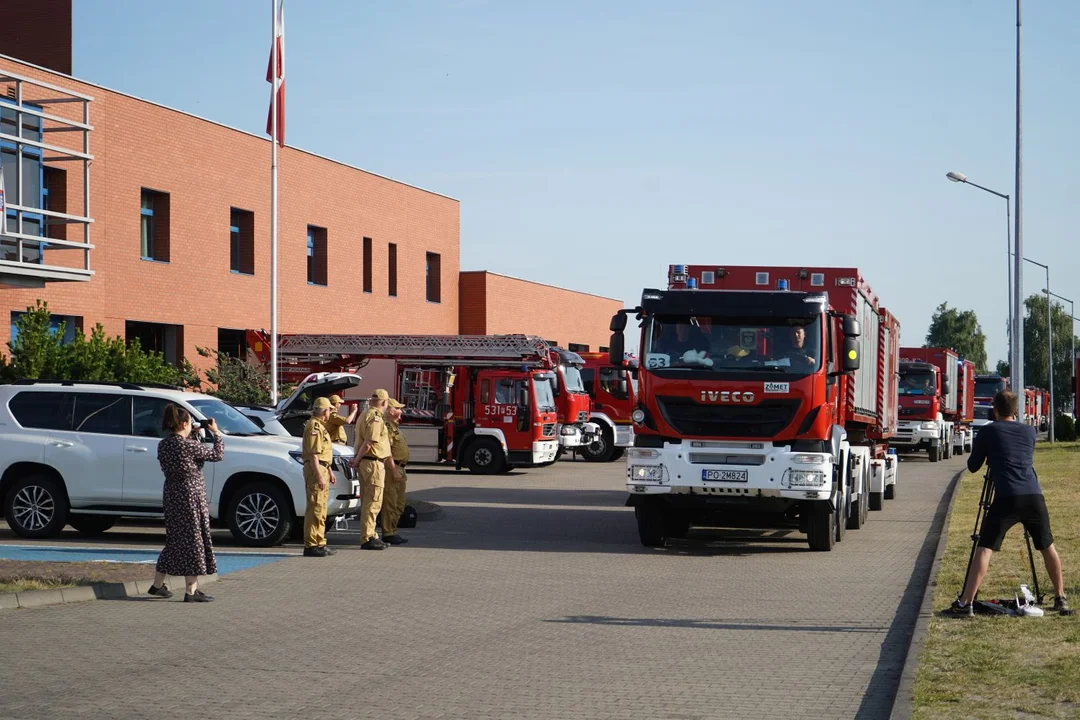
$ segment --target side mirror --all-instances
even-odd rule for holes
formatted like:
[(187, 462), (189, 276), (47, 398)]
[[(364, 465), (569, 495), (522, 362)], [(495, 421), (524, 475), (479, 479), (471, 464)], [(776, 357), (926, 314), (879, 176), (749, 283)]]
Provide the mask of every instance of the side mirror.
[[(625, 340), (622, 329), (613, 332), (609, 341), (609, 361), (612, 365), (619, 366), (622, 364), (624, 358)], [(625, 316), (623, 316), (623, 325), (625, 325)]]
[(857, 337), (861, 336), (861, 327), (859, 321), (853, 316), (849, 315), (845, 315), (843, 321), (842, 332), (845, 337)]
[(942, 395), (948, 395), (951, 390), (951, 386), (948, 378), (943, 378), (942, 383)]
[(857, 339), (851, 336), (845, 336), (843, 342), (842, 368), (843, 372), (848, 373), (854, 372), (858, 370), (860, 366), (860, 348)]
[[(625, 311), (620, 311), (612, 317), (609, 328), (611, 332), (616, 332), (620, 333), (624, 331), (627, 324), (627, 317)], [(621, 354), (620, 356), (620, 363), (621, 361)]]

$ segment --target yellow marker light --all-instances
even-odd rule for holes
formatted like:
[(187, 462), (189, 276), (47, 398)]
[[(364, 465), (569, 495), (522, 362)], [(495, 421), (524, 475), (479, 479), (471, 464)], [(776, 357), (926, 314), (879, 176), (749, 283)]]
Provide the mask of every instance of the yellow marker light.
[(857, 352), (854, 350), (850, 350), (848, 354), (849, 359), (854, 360), (857, 356)]

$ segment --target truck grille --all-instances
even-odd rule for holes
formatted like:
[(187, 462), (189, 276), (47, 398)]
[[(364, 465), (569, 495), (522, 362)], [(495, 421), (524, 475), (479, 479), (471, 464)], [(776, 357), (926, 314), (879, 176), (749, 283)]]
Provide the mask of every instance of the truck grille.
[(688, 397), (656, 397), (660, 410), (666, 422), (684, 436), (725, 437), (774, 437), (790, 425), (799, 407), (800, 400), (768, 400), (756, 405), (708, 405), (697, 403)]
[(543, 437), (553, 437), (555, 434), (555, 429), (556, 425), (553, 423), (546, 423), (542, 425), (541, 433)]
[(927, 413), (929, 410), (929, 406), (925, 406), (923, 407), (916, 407), (900, 408), (899, 413), (901, 417), (918, 415)]

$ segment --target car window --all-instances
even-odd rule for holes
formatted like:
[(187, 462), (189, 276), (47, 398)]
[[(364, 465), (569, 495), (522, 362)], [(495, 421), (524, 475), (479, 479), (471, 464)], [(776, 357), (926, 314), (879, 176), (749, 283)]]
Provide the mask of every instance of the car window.
[(124, 435), (130, 435), (132, 428), (132, 405), (130, 396), (98, 393), (76, 393), (74, 411), (71, 429), (76, 432)]
[(163, 438), (169, 433), (162, 429), (162, 422), (165, 410), (173, 402), (159, 398), (134, 396), (133, 401), (133, 412), (132, 417), (133, 435), (141, 437)]
[(69, 415), (64, 412), (64, 401), (69, 395), (63, 392), (23, 391), (11, 398), (8, 405), (12, 414), (21, 426), (28, 428), (55, 430), (68, 430)]
[(585, 389), (586, 393), (595, 398), (594, 387), (594, 370), (591, 368), (582, 368), (580, 371), (582, 383)]

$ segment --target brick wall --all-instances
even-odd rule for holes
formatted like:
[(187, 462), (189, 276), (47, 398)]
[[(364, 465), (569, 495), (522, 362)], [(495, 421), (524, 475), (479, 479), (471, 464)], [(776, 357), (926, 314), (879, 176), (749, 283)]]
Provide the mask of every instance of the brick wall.
[(567, 349), (571, 343), (586, 345), (592, 352), (609, 344), (611, 317), (624, 306), (621, 301), (482, 271), (467, 271), (460, 274), (459, 288), (460, 300), (460, 331), (464, 334), (490, 334), (521, 333), (538, 335)]
[[(82, 316), (87, 330), (100, 321), (109, 334), (123, 334), (126, 319), (184, 326), (184, 355), (196, 362), (196, 347), (216, 347), (218, 328), (269, 328), (270, 143), (267, 137), (249, 135), (211, 122), (0, 58), (0, 68), (91, 95), (91, 153), (95, 156), (90, 175), (94, 279), (87, 283), (51, 283), (43, 290), (0, 290), (0, 349), (9, 338), (10, 311), (24, 309), (40, 297), (58, 314)], [(454, 333), (458, 328), (459, 202), (288, 147), (279, 152), (279, 323), (281, 332)], [(140, 260), (140, 188), (168, 193), (170, 263), (157, 263)], [(229, 232), (231, 206), (254, 212), (254, 276), (231, 273)], [(307, 284), (306, 243), (308, 224), (326, 228), (328, 261), (327, 287)], [(441, 254), (442, 298), (438, 304), (426, 301), (425, 253)], [(362, 293), (362, 237), (373, 238), (373, 293)], [(387, 255), (390, 241), (397, 244), (397, 297), (388, 296)], [(67, 173), (67, 198), (82, 198), (81, 173), (72, 164)], [(78, 265), (75, 251), (49, 250), (46, 263)]]
[(72, 0), (0, 0), (0, 53), (68, 75), (72, 73)]

